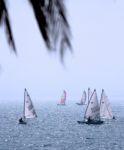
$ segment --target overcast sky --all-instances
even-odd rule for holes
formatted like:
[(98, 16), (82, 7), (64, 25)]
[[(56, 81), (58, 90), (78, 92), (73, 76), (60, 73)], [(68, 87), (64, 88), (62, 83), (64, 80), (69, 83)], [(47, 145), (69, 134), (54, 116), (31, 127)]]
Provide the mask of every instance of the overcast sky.
[(24, 88), (26, 87), (33, 100), (38, 99), (42, 101), (46, 100), (57, 101), (61, 95), (63, 89), (67, 90), (67, 97), (69, 101), (73, 100), (77, 101), (81, 98), (82, 90), (87, 90), (88, 86), (92, 89), (96, 88), (100, 98), (101, 90), (103, 87), (111, 101), (124, 100), (124, 30), (124, 0), (76, 0), (70, 0), (66, 1), (66, 4), (68, 12), (68, 18), (70, 23), (72, 34), (73, 55), (68, 50), (65, 56), (64, 66), (60, 61), (59, 54), (57, 53), (49, 53), (46, 48), (40, 34), (30, 6), (26, 0), (13, 0), (13, 6), (11, 1), (9, 0), (10, 14), (13, 32), (18, 54), (17, 56), (13, 53), (7, 43), (3, 26), (0, 30), (0, 62), (1, 66), (0, 75), (0, 100), (23, 100), (23, 96)]

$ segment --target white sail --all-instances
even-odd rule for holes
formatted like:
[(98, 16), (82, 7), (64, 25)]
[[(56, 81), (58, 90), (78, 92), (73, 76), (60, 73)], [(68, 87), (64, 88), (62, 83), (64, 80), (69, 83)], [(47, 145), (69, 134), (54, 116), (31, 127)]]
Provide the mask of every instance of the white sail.
[(63, 90), (63, 93), (60, 100), (60, 104), (65, 105), (66, 97), (66, 92), (67, 91)]
[(89, 103), (92, 93), (90, 88), (88, 88), (88, 103)]
[(109, 100), (104, 91), (103, 89), (102, 91), (100, 103), (100, 117), (106, 119), (112, 119), (113, 117), (112, 111)]
[(37, 115), (34, 108), (32, 101), (26, 89), (25, 88), (24, 95), (24, 118), (33, 118), (37, 117)]
[(86, 98), (86, 91), (83, 91), (83, 94), (81, 99), (80, 104), (85, 104), (87, 96)]
[(93, 92), (91, 97), (90, 98), (88, 105), (85, 112), (84, 119), (88, 119), (89, 118), (93, 120), (97, 120), (100, 119), (100, 109), (98, 100), (96, 90), (93, 91), (95, 92)]

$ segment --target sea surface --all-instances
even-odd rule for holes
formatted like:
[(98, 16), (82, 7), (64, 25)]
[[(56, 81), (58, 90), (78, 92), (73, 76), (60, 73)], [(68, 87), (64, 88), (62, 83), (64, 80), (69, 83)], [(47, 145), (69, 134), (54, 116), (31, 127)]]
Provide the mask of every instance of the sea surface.
[(18, 124), (18, 119), (21, 117), (22, 113), (23, 104), (20, 102), (8, 102), (10, 103), (1, 102), (0, 105), (0, 150), (124, 150), (124, 105), (118, 104), (112, 106), (113, 112), (116, 117), (116, 120), (107, 121), (101, 125), (89, 125), (85, 124), (81, 125), (76, 122), (79, 120), (83, 120), (83, 117), (86, 106), (77, 106), (74, 102), (65, 106), (57, 106), (56, 103), (48, 102), (41, 103), (39, 102), (35, 104), (35, 108), (38, 116), (39, 117), (35, 119), (31, 119), (27, 120), (27, 125), (22, 125)]

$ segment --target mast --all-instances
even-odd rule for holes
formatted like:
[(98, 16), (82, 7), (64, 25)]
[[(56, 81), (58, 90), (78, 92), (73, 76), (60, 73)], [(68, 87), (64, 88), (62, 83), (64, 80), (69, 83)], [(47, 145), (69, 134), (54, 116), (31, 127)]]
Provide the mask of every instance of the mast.
[(23, 108), (24, 106), (23, 111), (23, 116), (25, 120), (25, 97), (26, 87), (24, 90), (24, 103)]
[(103, 88), (102, 90), (100, 102), (100, 106), (101, 108), (102, 97), (104, 90)]
[(92, 95), (89, 87), (88, 90), (88, 104), (90, 100), (90, 99)]
[(86, 103), (87, 95), (86, 96), (86, 91), (84, 89), (84, 105)]
[(89, 102), (89, 92), (90, 88), (88, 88), (88, 104)]
[[(86, 118), (86, 113), (90, 103), (91, 99), (93, 95), (96, 90), (95, 88), (88, 102), (88, 104), (85, 111), (84, 118), (85, 120)], [(90, 89), (91, 88), (88, 88), (88, 92)], [(89, 98), (89, 93), (88, 96)]]

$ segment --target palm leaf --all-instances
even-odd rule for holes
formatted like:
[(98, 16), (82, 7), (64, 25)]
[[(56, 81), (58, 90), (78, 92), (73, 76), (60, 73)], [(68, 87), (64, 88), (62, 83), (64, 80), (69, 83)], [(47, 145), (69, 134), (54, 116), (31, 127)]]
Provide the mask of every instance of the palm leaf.
[(43, 11), (43, 5), (44, 7), (43, 2), (42, 0), (41, 1), (39, 0), (30, 0), (30, 3), (32, 6), (35, 16), (36, 19), (41, 33), (45, 42), (46, 42), (47, 47), (50, 48), (50, 43), (47, 28), (48, 30), (48, 24), (46, 18), (46, 17)]
[(40, 31), (47, 46), (50, 50), (54, 50), (59, 49), (60, 51), (61, 60), (62, 58), (63, 60), (64, 52), (66, 49), (67, 48), (71, 49), (70, 34), (70, 29), (66, 16), (66, 11), (65, 6), (63, 0), (29, 0), (34, 12), (36, 20), (39, 26)]
[(0, 0), (0, 25), (1, 23), (1, 22), (4, 10), (3, 2), (4, 1)]
[(16, 54), (16, 49), (13, 36), (12, 33), (10, 22), (8, 13), (5, 2), (4, 0), (0, 0), (0, 24), (3, 22), (5, 26), (6, 30), (7, 39), (10, 46), (12, 46), (13, 49)]
[[(29, 0), (29, 2), (31, 5), (33, 9), (34, 14), (40, 30), (40, 32), (45, 42), (48, 49), (50, 50), (54, 50), (58, 49), (60, 51), (60, 55), (63, 60), (64, 53), (66, 49), (67, 48), (71, 49), (70, 34), (70, 29), (66, 15), (66, 11), (64, 3), (64, 0)], [(0, 26), (3, 21), (4, 24), (6, 29), (6, 33), (8, 42), (15, 52), (16, 52), (16, 50), (12, 32), (10, 22), (8, 11), (6, 5), (5, 0), (0, 0)]]

